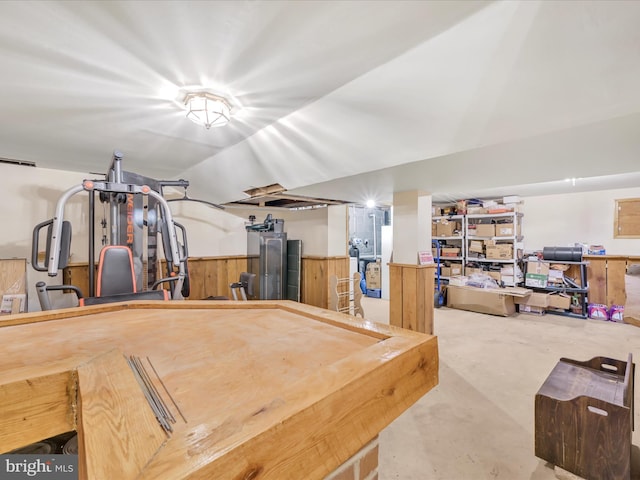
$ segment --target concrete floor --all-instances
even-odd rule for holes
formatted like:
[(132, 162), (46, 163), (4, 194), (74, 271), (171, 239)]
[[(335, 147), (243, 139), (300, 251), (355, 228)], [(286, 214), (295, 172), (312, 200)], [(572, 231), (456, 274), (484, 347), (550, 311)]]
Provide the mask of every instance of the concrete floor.
[[(439, 338), (440, 383), (380, 434), (379, 480), (406, 480), (519, 479), (544, 480), (556, 478), (553, 467), (534, 456), (534, 396), (561, 356), (583, 361), (599, 355), (626, 360), (628, 352), (632, 353), (636, 364), (640, 363), (640, 328), (631, 325), (593, 320), (576, 319), (548, 314), (540, 317), (523, 314), (507, 318), (445, 308), (435, 310), (435, 333)], [(633, 479), (640, 479), (640, 388), (635, 388), (635, 431), (633, 435)], [(367, 319), (388, 324), (388, 301), (366, 298), (363, 305)]]

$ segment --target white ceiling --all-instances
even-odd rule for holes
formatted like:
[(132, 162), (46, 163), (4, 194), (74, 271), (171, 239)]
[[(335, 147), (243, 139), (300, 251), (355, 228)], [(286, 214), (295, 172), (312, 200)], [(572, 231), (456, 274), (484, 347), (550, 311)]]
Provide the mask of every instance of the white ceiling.
[[(104, 173), (116, 148), (125, 154), (125, 169), (156, 178), (187, 178), (191, 183), (190, 194), (219, 203), (240, 199), (248, 188), (278, 183), (297, 194), (361, 201), (370, 196), (388, 203), (394, 191), (418, 189), (433, 193), (436, 199), (509, 194), (528, 195), (640, 185), (640, 2), (624, 1), (341, 1), (83, 1), (0, 1), (0, 157), (36, 162), (40, 167)], [(236, 113), (227, 127), (207, 130), (186, 120), (180, 101), (186, 90), (197, 85), (229, 97)], [(567, 177), (580, 177), (574, 187)]]

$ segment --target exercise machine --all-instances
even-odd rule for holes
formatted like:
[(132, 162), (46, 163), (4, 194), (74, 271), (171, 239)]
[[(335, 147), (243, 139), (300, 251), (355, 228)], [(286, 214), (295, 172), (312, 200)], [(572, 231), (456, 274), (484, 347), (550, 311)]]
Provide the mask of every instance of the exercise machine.
[[(172, 299), (183, 299), (189, 295), (187, 258), (188, 254), (186, 231), (183, 226), (174, 221), (167, 201), (162, 194), (162, 186), (176, 185), (185, 187), (186, 181), (158, 181), (122, 170), (122, 154), (116, 150), (105, 180), (86, 180), (66, 191), (57, 202), (54, 217), (37, 225), (33, 230), (32, 253), (32, 265), (35, 270), (47, 272), (50, 277), (56, 277), (60, 270), (68, 266), (71, 240), (71, 223), (65, 219), (65, 208), (70, 199), (80, 192), (88, 192), (88, 213), (89, 235), (88, 243), (89, 287), (88, 298), (95, 298), (96, 292), (94, 275), (95, 267), (95, 218), (96, 192), (102, 203), (109, 206), (109, 219), (110, 235), (103, 234), (102, 246), (122, 246), (130, 249), (131, 267), (133, 274), (132, 294), (153, 290), (162, 285), (169, 285)], [(48, 286), (42, 281), (36, 285), (42, 310), (51, 308), (47, 292), (51, 290), (74, 290), (80, 299), (84, 294), (72, 285), (56, 285)], [(157, 270), (157, 238), (160, 234), (166, 262), (166, 274), (160, 279)], [(41, 264), (38, 255), (42, 231), (46, 228), (45, 258)], [(105, 230), (108, 222), (103, 217), (102, 225)], [(182, 235), (179, 242), (178, 231)]]

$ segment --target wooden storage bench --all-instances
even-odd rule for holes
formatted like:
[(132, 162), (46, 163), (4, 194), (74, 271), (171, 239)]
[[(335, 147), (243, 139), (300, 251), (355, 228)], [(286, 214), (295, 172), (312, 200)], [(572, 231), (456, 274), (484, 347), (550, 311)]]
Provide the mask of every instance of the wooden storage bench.
[(603, 357), (596, 357), (584, 362), (561, 358), (536, 394), (535, 401), (535, 452), (536, 456), (586, 479), (630, 479), (631, 439), (633, 427), (634, 367), (630, 353), (627, 362)]

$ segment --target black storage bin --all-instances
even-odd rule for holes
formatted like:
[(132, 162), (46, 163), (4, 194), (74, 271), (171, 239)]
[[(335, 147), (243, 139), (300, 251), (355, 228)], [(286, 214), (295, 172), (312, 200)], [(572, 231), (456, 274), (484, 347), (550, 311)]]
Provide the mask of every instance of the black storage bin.
[(543, 247), (543, 260), (557, 261), (580, 262), (582, 261), (582, 247)]

